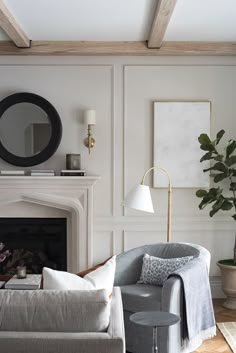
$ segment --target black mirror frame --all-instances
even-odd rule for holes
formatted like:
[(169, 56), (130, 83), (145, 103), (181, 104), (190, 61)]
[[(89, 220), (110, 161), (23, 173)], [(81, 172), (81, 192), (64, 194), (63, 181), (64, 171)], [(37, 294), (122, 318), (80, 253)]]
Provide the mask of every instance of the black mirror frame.
[(38, 95), (31, 93), (21, 92), (23, 93), (19, 93), (13, 94), (3, 99), (0, 103), (0, 119), (6, 110), (12, 106), (19, 103), (30, 103), (34, 104), (38, 106), (47, 113), (49, 120), (51, 124), (52, 130), (51, 136), (48, 145), (42, 151), (37, 154), (33, 156), (27, 157), (23, 157), (17, 156), (8, 151), (3, 145), (0, 140), (0, 157), (7, 162), (11, 164), (16, 166), (27, 167), (37, 165), (42, 163), (49, 159), (53, 155), (57, 149), (60, 143), (62, 135), (62, 126), (60, 117), (53, 105), (44, 98)]

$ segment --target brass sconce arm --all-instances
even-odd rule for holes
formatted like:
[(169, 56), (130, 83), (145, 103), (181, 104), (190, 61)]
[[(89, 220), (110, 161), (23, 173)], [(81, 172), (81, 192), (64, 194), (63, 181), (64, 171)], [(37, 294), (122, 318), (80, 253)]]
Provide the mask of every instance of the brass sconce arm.
[(90, 155), (91, 148), (93, 148), (95, 144), (95, 140), (92, 136), (92, 125), (96, 125), (96, 114), (95, 110), (86, 110), (84, 113), (84, 122), (88, 127), (88, 132), (87, 136), (84, 140), (84, 144), (88, 149)]

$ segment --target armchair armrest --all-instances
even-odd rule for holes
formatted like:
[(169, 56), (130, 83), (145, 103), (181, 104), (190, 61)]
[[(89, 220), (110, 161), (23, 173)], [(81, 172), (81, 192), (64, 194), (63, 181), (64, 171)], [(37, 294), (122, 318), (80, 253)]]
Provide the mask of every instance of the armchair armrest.
[(165, 282), (163, 286), (162, 292), (161, 309), (164, 311), (170, 312), (179, 315), (182, 313), (183, 303), (183, 293), (181, 279), (173, 276), (168, 278)]
[(164, 283), (162, 291), (161, 310), (165, 311), (170, 312), (177, 315), (181, 317), (181, 321), (175, 325), (168, 327), (168, 337), (171, 337), (171, 339), (167, 338), (169, 345), (169, 353), (175, 353), (177, 349), (180, 349), (181, 345), (181, 338), (182, 334), (181, 333), (183, 329), (182, 325), (183, 323), (182, 319), (183, 317), (183, 292), (181, 280), (177, 277), (171, 276)]

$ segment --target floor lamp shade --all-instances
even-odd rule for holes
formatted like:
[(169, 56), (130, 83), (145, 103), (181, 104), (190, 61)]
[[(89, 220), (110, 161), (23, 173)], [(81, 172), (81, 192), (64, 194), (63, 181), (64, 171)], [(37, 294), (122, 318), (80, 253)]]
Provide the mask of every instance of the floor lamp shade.
[(140, 184), (131, 189), (131, 190), (127, 195), (122, 204), (123, 206), (134, 209), (149, 212), (154, 213), (153, 205), (149, 186), (141, 184)]

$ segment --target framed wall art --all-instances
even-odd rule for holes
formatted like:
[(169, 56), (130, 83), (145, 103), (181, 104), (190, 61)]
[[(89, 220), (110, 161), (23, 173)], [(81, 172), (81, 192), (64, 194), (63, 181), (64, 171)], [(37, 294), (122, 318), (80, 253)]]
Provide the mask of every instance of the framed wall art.
[[(200, 163), (200, 159), (204, 152), (200, 148), (198, 137), (201, 133), (205, 133), (210, 134), (210, 126), (211, 104), (209, 101), (201, 102), (175, 102), (162, 101), (158, 102), (154, 102), (154, 164), (162, 167), (166, 169), (170, 175), (173, 187), (184, 188), (209, 187), (209, 175), (203, 173), (203, 168), (208, 168), (209, 162)], [(154, 172), (153, 187), (167, 187), (167, 183), (166, 176), (158, 170)]]

